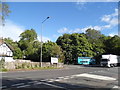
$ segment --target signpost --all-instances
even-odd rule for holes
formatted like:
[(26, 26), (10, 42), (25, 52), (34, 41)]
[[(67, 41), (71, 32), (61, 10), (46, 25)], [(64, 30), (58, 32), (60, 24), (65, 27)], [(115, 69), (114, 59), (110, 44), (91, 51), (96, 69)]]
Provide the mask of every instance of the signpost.
[(52, 57), (51, 58), (51, 63), (53, 64), (57, 64), (58, 62), (58, 58)]

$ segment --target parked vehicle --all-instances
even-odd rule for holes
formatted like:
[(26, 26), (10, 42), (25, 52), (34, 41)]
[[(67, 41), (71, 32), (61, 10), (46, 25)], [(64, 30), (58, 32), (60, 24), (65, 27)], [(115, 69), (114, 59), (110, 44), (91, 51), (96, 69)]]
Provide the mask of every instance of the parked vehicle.
[(91, 57), (78, 57), (78, 64), (85, 65), (89, 65), (92, 64), (90, 65), (95, 64), (95, 59), (94, 59)]
[(110, 54), (106, 55), (102, 55), (101, 62), (100, 61), (101, 66), (113, 67), (118, 65), (119, 61), (117, 60), (119, 60), (119, 56)]

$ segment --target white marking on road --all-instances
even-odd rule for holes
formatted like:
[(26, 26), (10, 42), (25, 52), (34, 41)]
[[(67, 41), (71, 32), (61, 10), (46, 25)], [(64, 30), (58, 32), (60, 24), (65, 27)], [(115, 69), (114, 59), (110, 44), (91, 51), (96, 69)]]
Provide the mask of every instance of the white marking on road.
[(32, 82), (27, 82), (30, 83), (35, 83), (39, 81), (30, 81)]
[(66, 79), (70, 79), (68, 78), (63, 78)]
[(56, 81), (61, 81), (61, 79), (55, 79), (57, 80), (53, 80)]
[(35, 85), (42, 84), (42, 82), (38, 82), (33, 85)]
[(29, 85), (25, 85), (21, 86), (16, 87), (18, 88), (21, 88), (31, 86)]
[(20, 83), (11, 85), (12, 86), (17, 86), (25, 84), (23, 83)]
[(71, 76), (70, 78), (75, 78), (75, 76)]
[(42, 81), (48, 81), (48, 79), (43, 79), (45, 80), (39, 80)]
[(120, 87), (119, 86), (115, 86), (112, 88), (119, 88), (120, 90)]
[(1, 86), (0, 88), (6, 88), (8, 86)]
[(116, 78), (108, 77), (106, 76), (96, 75), (84, 73), (82, 74), (73, 75), (73, 76), (80, 77), (86, 77), (95, 79), (104, 80), (116, 80)]
[(58, 77), (59, 79), (63, 79), (65, 77)]
[(42, 82), (44, 83), (43, 84), (47, 85), (58, 88), (65, 88), (60, 86), (59, 86), (47, 83)]

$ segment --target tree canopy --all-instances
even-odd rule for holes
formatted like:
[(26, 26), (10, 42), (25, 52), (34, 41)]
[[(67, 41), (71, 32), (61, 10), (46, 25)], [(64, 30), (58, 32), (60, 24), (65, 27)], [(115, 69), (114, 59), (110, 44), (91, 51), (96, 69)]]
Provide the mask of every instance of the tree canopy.
[[(99, 56), (103, 54), (111, 54), (120, 55), (120, 37), (117, 35), (113, 36), (115, 37), (106, 36), (102, 34), (100, 33), (102, 32), (93, 29), (89, 29), (85, 31), (87, 32), (85, 33), (80, 33), (66, 34), (66, 33), (61, 36), (60, 35), (56, 41), (57, 42), (46, 41), (48, 42), (43, 43), (42, 50), (42, 60), (43, 62), (50, 61), (50, 57), (56, 57), (60, 60), (59, 61), (66, 63), (71, 63), (71, 64), (76, 62), (78, 57), (91, 57), (95, 58), (98, 63), (100, 62), (100, 58)], [(23, 58), (24, 59), (28, 59), (30, 60), (39, 62), (40, 60), (41, 46), (41, 42), (37, 40), (37, 34), (34, 29), (29, 29), (31, 30), (26, 30), (22, 33), (20, 35), (20, 40), (17, 42), (15, 42), (9, 38), (5, 38), (5, 41), (8, 43), (13, 46), (14, 50), (14, 58), (17, 59)]]

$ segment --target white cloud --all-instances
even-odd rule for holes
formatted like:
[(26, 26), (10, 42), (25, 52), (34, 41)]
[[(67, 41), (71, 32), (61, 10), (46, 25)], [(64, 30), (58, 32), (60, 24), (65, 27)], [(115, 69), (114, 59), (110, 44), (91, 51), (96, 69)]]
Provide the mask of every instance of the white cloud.
[(113, 37), (115, 35), (119, 35), (116, 33), (110, 33), (109, 36)]
[(111, 25), (105, 25), (104, 24), (103, 29), (106, 28), (106, 29), (109, 28), (107, 29), (111, 28)]
[(0, 26), (2, 29), (0, 31), (0, 37), (8, 38), (9, 37), (15, 41), (18, 41), (19, 39), (19, 35), (25, 30), (24, 26), (18, 25), (13, 22), (9, 20), (6, 20), (5, 25), (6, 26)]
[[(19, 41), (20, 38), (19, 37), (22, 32), (24, 32), (25, 28), (24, 26), (18, 25), (15, 23), (9, 20), (6, 20), (5, 25), (6, 26), (0, 26), (0, 37), (8, 38), (9, 37), (15, 41)], [(43, 36), (42, 39), (43, 42), (47, 42), (49, 40), (50, 42), (50, 38), (46, 37)], [(38, 36), (38, 40), (41, 41), (40, 36)]]
[(101, 20), (101, 21), (106, 22), (108, 23), (110, 20), (111, 16), (109, 15), (104, 15)]
[[(118, 9), (115, 9), (114, 13), (108, 15), (105, 15), (101, 19), (101, 21), (106, 23), (106, 25), (103, 25), (103, 26), (98, 26), (98, 25), (94, 26), (91, 25), (83, 28), (77, 28), (72, 30), (69, 29), (67, 28), (66, 27), (62, 28), (62, 29), (58, 30), (58, 33), (60, 33), (60, 34), (64, 34), (64, 33), (85, 33), (85, 32), (88, 29), (91, 28), (91, 29), (99, 30), (100, 31), (100, 30), (109, 29), (114, 27), (118, 25)], [(84, 6), (84, 2), (77, 2), (78, 5), (83, 3)], [(110, 35), (112, 36), (112, 35), (114, 35), (113, 33), (111, 34)], [(115, 35), (116, 35), (116, 34)]]
[(107, 15), (104, 15), (101, 19), (101, 21), (107, 23), (108, 24), (106, 28), (106, 26), (107, 25), (103, 26), (104, 29), (107, 28), (111, 28), (117, 25), (118, 25), (118, 9), (115, 9), (115, 12), (111, 14)]
[(59, 30), (58, 29), (58, 33), (68, 33), (69, 31), (69, 29), (65, 27), (63, 28)]
[(65, 27), (59, 30), (58, 29), (58, 33), (62, 34), (67, 33), (71, 33), (69, 34), (74, 33), (85, 33), (86, 30), (90, 28), (93, 29), (97, 30), (101, 30), (103, 28), (99, 26), (93, 26), (95, 27), (91, 26), (88, 26), (84, 28), (79, 29), (81, 28), (78, 28), (71, 30)]
[[(52, 41), (51, 40), (51, 39), (47, 37), (43, 36), (42, 37), (42, 42)], [(41, 36), (38, 36), (38, 40), (41, 41)]]

